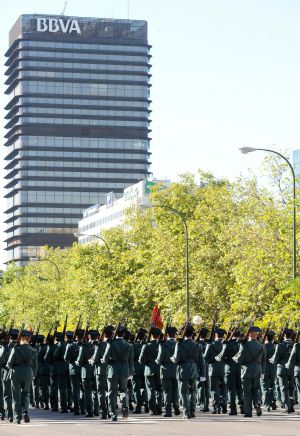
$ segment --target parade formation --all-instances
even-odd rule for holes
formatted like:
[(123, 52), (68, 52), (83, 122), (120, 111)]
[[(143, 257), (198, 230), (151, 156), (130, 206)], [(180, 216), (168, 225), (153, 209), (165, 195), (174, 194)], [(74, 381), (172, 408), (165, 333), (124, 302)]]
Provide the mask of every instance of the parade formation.
[(258, 416), (277, 409), (289, 414), (295, 412), (295, 405), (300, 403), (300, 330), (296, 331), (285, 325), (278, 334), (268, 328), (264, 331), (251, 323), (247, 332), (242, 333), (238, 325), (232, 327), (227, 331), (214, 323), (211, 328), (199, 327), (197, 331), (192, 323), (187, 323), (179, 330), (169, 324), (162, 330), (153, 324), (148, 330), (142, 327), (134, 334), (120, 323), (115, 327), (107, 325), (102, 328), (91, 329), (88, 322), (85, 329), (81, 328), (80, 319), (74, 331), (67, 331), (67, 317), (62, 331), (57, 331), (58, 323), (45, 335), (33, 331), (11, 327), (1, 331), (0, 359), (1, 372), (0, 395), (0, 409), (1, 419), (20, 424), (22, 420), (26, 423), (30, 422), (29, 407), (67, 414), (82, 415), (117, 421), (118, 415), (127, 418), (129, 413), (138, 414), (162, 415), (166, 418), (177, 415), (184, 419), (194, 418), (198, 412), (203, 413), (240, 415), (251, 418), (254, 412)]

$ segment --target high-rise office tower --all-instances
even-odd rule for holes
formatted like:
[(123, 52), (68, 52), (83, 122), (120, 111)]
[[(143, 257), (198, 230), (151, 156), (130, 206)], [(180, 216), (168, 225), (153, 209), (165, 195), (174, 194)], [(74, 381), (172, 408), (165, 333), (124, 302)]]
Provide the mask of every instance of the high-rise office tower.
[(7, 52), (7, 91), (10, 100), (6, 106), (7, 112), (6, 156), (7, 240), (8, 261), (14, 260), (23, 265), (29, 258), (41, 255), (43, 246), (68, 247), (75, 241), (74, 234), (83, 210), (95, 203), (104, 203), (106, 192), (114, 191), (116, 196), (121, 196), (125, 187), (147, 177), (149, 173), (149, 101), (150, 58), (147, 37), (147, 22), (135, 20), (103, 19), (60, 16), (21, 15), (11, 30), (9, 37), (9, 48)]

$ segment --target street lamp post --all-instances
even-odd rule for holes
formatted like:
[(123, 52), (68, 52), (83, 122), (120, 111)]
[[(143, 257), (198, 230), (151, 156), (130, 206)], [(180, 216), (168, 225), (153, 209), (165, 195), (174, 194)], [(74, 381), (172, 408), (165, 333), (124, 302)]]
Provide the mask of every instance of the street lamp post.
[[(152, 205), (153, 208), (154, 207), (164, 208), (168, 210), (169, 210), (177, 215), (181, 218), (184, 227), (185, 233), (185, 238), (186, 246), (185, 250), (186, 264), (186, 322), (189, 322), (190, 318), (190, 305), (189, 284), (189, 236), (187, 223), (183, 213), (174, 208), (170, 206), (164, 205)], [(140, 206), (146, 206), (144, 205), (144, 204), (140, 204)], [(150, 208), (152, 206), (147, 206), (146, 207)]]
[(56, 269), (57, 274), (58, 282), (61, 282), (61, 274), (58, 266), (53, 260), (46, 257), (45, 258), (33, 257), (29, 260), (36, 262), (37, 261), (47, 261), (51, 263)]
[(297, 250), (296, 227), (296, 179), (294, 169), (292, 165), (288, 159), (283, 155), (275, 150), (262, 148), (247, 147), (243, 147), (239, 149), (243, 154), (247, 154), (251, 152), (258, 151), (263, 151), (275, 154), (281, 157), (288, 165), (290, 169), (292, 174), (293, 184), (293, 264), (292, 268), (293, 274), (294, 279), (297, 275), (297, 260), (296, 256), (297, 256), (296, 250)]
[(100, 236), (93, 234), (87, 234), (79, 232), (73, 233), (75, 234), (73, 235), (77, 238), (81, 236), (87, 236), (94, 237), (100, 240), (104, 243), (109, 254), (111, 257), (111, 252), (108, 244), (105, 239)]

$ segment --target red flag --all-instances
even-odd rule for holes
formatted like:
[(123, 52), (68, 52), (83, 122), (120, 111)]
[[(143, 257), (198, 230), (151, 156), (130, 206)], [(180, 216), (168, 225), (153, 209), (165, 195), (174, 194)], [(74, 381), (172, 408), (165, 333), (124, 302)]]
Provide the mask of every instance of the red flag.
[(156, 304), (153, 310), (151, 318), (151, 324), (155, 327), (162, 329), (163, 325), (163, 322), (158, 305), (159, 304)]

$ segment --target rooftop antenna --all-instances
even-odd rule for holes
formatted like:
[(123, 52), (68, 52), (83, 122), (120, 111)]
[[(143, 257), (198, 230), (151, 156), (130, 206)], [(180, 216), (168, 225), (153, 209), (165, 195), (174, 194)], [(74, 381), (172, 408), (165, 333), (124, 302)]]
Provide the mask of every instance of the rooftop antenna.
[(64, 16), (68, 2), (69, 1), (65, 1), (64, 3), (64, 7), (63, 10), (60, 15)]

